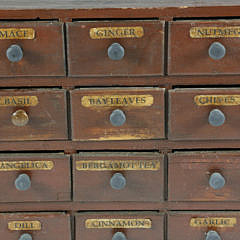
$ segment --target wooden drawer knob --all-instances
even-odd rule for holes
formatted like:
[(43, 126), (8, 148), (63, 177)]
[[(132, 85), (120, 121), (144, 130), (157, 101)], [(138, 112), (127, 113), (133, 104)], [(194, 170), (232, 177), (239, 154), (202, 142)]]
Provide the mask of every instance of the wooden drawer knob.
[(19, 62), (23, 57), (23, 52), (22, 48), (18, 45), (12, 45), (7, 49), (6, 54), (7, 57), (10, 62)]
[(124, 233), (120, 232), (117, 232), (113, 235), (112, 240), (127, 240), (127, 239)]
[(31, 186), (31, 181), (30, 177), (26, 174), (20, 174), (15, 181), (15, 185), (16, 189), (20, 191), (24, 191), (28, 190)]
[(113, 111), (110, 116), (110, 121), (113, 126), (122, 126), (126, 121), (126, 117), (123, 111), (119, 109), (117, 109)]
[(20, 240), (32, 240), (32, 236), (30, 234), (26, 233), (24, 234), (22, 234), (19, 239)]
[(126, 178), (120, 173), (115, 173), (112, 177), (110, 181), (110, 184), (112, 188), (116, 190), (120, 190), (124, 188), (125, 188), (126, 184)]
[(28, 121), (29, 123), (29, 118), (27, 113), (24, 110), (20, 109), (18, 110), (17, 111), (13, 113), (11, 118), (12, 122), (15, 126), (23, 126), (27, 125)]
[(213, 109), (209, 114), (208, 120), (209, 124), (215, 127), (216, 127), (220, 126), (224, 124), (225, 120), (226, 119), (224, 114), (221, 110), (217, 109)]
[(219, 234), (215, 231), (211, 231), (213, 230), (209, 231), (208, 231), (206, 235), (206, 240), (221, 240), (221, 238)]
[(226, 54), (226, 50), (224, 46), (223, 44), (222, 46), (222, 44), (218, 42), (215, 42), (211, 44), (209, 48), (208, 53), (211, 59), (212, 58), (214, 60), (218, 60), (222, 59), (225, 55)]
[(220, 173), (216, 172), (212, 174), (211, 175), (209, 179), (209, 183), (210, 187), (216, 190), (223, 188), (225, 184), (225, 180), (223, 176)]
[(112, 60), (120, 60), (124, 57), (125, 53), (125, 51), (123, 47), (118, 43), (113, 43), (113, 44), (109, 46), (108, 51), (108, 57)]

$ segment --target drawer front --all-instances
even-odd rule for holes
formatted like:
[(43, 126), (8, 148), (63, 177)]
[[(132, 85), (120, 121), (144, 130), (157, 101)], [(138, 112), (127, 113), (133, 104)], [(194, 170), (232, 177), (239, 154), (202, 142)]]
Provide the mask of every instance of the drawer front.
[(169, 92), (170, 97), (169, 99), (170, 103), (169, 128), (169, 139), (180, 140), (201, 140), (240, 139), (239, 133), (240, 129), (239, 122), (240, 118), (238, 113), (240, 109), (240, 88), (231, 88), (229, 89), (176, 89)]
[(239, 74), (240, 72), (238, 63), (240, 60), (240, 21), (229, 21), (224, 20), (220, 21), (188, 21), (170, 22), (170, 34), (169, 59), (168, 64), (169, 68), (168, 71), (170, 75), (187, 75), (216, 74)]
[(5, 214), (1, 213), (0, 216), (0, 225), (1, 223), (0, 235), (2, 239), (14, 240), (21, 239), (26, 240), (24, 239), (44, 240), (48, 239), (55, 240), (71, 240), (70, 225), (70, 219), (69, 215), (62, 213), (19, 213)]
[(173, 212), (169, 214), (168, 221), (168, 240), (181, 240), (192, 239), (207, 240), (234, 239), (238, 239), (240, 231), (239, 229), (240, 213), (238, 212), (177, 212)]
[(1, 133), (0, 140), (48, 140), (67, 139), (66, 101), (66, 92), (63, 90), (59, 90), (40, 89), (36, 90), (4, 90), (0, 91), (0, 131)]
[(153, 139), (164, 138), (164, 89), (156, 88), (128, 88), (108, 89), (105, 88), (101, 89), (79, 89), (71, 91), (72, 115), (73, 140), (122, 140), (145, 139)]
[(116, 213), (85, 213), (76, 215), (76, 240), (90, 240), (94, 239), (98, 240), (115, 239), (136, 239), (143, 240), (147, 239), (158, 240), (163, 240), (163, 231), (164, 219), (163, 215), (155, 213), (133, 213), (129, 212), (124, 214), (120, 212)]
[(163, 201), (163, 189), (164, 181), (163, 172), (164, 170), (163, 155), (147, 153), (94, 153), (81, 153), (83, 154), (74, 155), (73, 162), (74, 160), (74, 200), (77, 201), (154, 201)]
[(0, 196), (0, 202), (16, 202), (39, 201), (64, 201), (71, 200), (70, 166), (70, 161), (69, 156), (61, 154), (0, 154), (0, 175), (2, 186), (2, 190)]
[(86, 76), (103, 75), (107, 76), (136, 75), (163, 75), (163, 61), (164, 27), (164, 23), (160, 21), (114, 21), (110, 22), (104, 21), (102, 22), (76, 22), (67, 24), (68, 40), (69, 72), (71, 76)]
[(168, 186), (169, 200), (172, 201), (239, 201), (240, 197), (239, 184), (240, 173), (239, 168), (240, 152), (217, 152), (213, 153), (207, 152), (202, 152), (196, 153), (191, 152), (187, 153), (175, 153), (169, 155), (169, 177)]
[(63, 24), (54, 22), (11, 22), (7, 23), (0, 23), (0, 76), (63, 76), (65, 75), (63, 37)]

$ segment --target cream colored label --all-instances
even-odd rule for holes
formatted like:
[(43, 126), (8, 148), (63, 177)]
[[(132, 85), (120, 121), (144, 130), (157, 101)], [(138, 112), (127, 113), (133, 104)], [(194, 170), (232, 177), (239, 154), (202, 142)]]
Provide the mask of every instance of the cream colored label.
[(28, 170), (51, 170), (53, 169), (54, 165), (53, 161), (0, 161), (0, 171), (11, 171)]
[(154, 99), (152, 95), (103, 95), (95, 96), (97, 95), (93, 95), (91, 96), (83, 96), (81, 100), (82, 105), (85, 107), (106, 107), (125, 106), (130, 106), (139, 107), (150, 106), (154, 103)]
[(127, 228), (138, 229), (145, 228), (150, 229), (151, 227), (151, 220), (149, 219), (87, 219), (85, 222), (85, 227), (88, 228), (112, 228), (110, 229), (119, 228)]
[(190, 30), (190, 37), (193, 38), (231, 38), (240, 37), (240, 26), (235, 26), (237, 27), (192, 27)]
[(1, 28), (0, 31), (0, 40), (13, 39), (27, 39), (31, 40), (35, 38), (35, 30), (31, 28)]
[(201, 106), (215, 105), (220, 106), (233, 106), (240, 105), (240, 95), (198, 95), (194, 97), (194, 101), (196, 105)]
[(34, 106), (38, 105), (39, 101), (37, 96), (0, 96), (0, 107), (17, 106)]
[(76, 161), (76, 169), (79, 171), (109, 171), (132, 170), (136, 170), (134, 171), (141, 170), (146, 170), (155, 171), (160, 169), (160, 161), (154, 160), (144, 160), (140, 161), (132, 160), (117, 160), (113, 161), (105, 160), (96, 160), (94, 161), (89, 160), (85, 161)]
[(10, 221), (12, 222), (8, 222), (8, 229), (12, 231), (19, 231), (32, 230), (30, 231), (35, 230), (41, 230), (41, 222), (39, 221)]
[(138, 26), (136, 27), (105, 27), (95, 28), (91, 28), (89, 34), (90, 32), (90, 37), (93, 39), (100, 39), (119, 38), (140, 38), (144, 36), (144, 32), (143, 27)]
[(216, 217), (215, 217), (211, 217), (207, 218), (192, 218), (190, 222), (190, 226), (193, 227), (228, 227), (235, 227), (233, 226), (237, 224), (237, 219), (235, 218)]

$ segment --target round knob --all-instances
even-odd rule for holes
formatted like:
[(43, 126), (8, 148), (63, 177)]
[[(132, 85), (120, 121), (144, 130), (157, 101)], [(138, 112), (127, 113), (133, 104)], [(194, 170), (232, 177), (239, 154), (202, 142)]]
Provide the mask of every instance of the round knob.
[(123, 47), (118, 43), (113, 43), (110, 47), (109, 45), (108, 52), (108, 57), (112, 60), (120, 60), (124, 57), (125, 51)]
[(112, 188), (116, 190), (120, 190), (124, 188), (125, 188), (126, 184), (126, 178), (120, 173), (115, 173), (112, 177), (110, 181), (110, 184)]
[(127, 239), (124, 233), (120, 232), (117, 232), (113, 235), (112, 240), (127, 240)]
[(209, 231), (208, 231), (206, 235), (206, 240), (221, 240), (221, 238), (219, 234), (215, 231), (211, 231), (213, 230)]
[(20, 240), (32, 240), (32, 236), (30, 234), (26, 233), (24, 234), (22, 234), (19, 239)]
[(7, 49), (6, 54), (7, 57), (10, 62), (19, 62), (23, 57), (23, 52), (22, 48), (18, 45), (12, 45)]
[(226, 50), (224, 46), (223, 44), (222, 46), (222, 44), (218, 42), (215, 42), (211, 44), (208, 51), (209, 56), (214, 60), (218, 60), (222, 59), (225, 55), (226, 54)]
[(210, 187), (211, 187), (216, 190), (223, 188), (225, 184), (225, 180), (223, 176), (219, 173), (216, 172), (212, 174), (211, 175), (209, 179), (209, 183)]
[(216, 127), (220, 126), (224, 124), (225, 120), (226, 119), (224, 114), (221, 110), (217, 109), (213, 109), (209, 114), (208, 120), (209, 124), (215, 127)]
[(30, 177), (26, 174), (20, 174), (15, 181), (15, 185), (16, 189), (20, 191), (24, 191), (28, 190), (31, 186), (31, 181)]
[(29, 119), (28, 115), (25, 111), (20, 109), (13, 113), (11, 118), (12, 122), (15, 126), (23, 126), (27, 125), (28, 121), (29, 123)]
[(113, 126), (122, 126), (126, 121), (126, 117), (123, 111), (119, 109), (117, 109), (113, 111), (110, 116), (110, 121)]

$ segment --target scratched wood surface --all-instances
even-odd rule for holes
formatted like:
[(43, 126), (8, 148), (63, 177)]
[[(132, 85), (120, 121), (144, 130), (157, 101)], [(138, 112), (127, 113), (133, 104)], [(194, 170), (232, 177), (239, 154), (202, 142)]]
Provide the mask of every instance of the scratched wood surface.
[[(29, 233), (35, 239), (41, 240), (45, 240), (46, 236), (53, 240), (71, 240), (70, 225), (70, 215), (63, 213), (47, 213), (43, 212), (41, 213), (26, 213), (4, 214), (0, 214), (0, 225), (1, 223), (0, 235), (2, 238), (11, 239), (18, 239), (24, 233)], [(36, 221), (40, 222), (41, 230), (9, 230), (8, 227), (8, 223), (12, 221), (24, 221), (22, 222), (31, 221)], [(21, 229), (22, 227), (17, 224), (17, 226)], [(31, 224), (26, 225), (25, 223), (25, 227)], [(57, 230), (57, 235), (56, 233)]]
[[(164, 231), (164, 216), (162, 213), (146, 212), (137, 212), (133, 213), (129, 212), (113, 212), (115, 213), (107, 212), (101, 212), (97, 213), (92, 213), (76, 214), (76, 240), (90, 240), (94, 239), (99, 240), (112, 239), (114, 233), (120, 230), (126, 235), (127, 239), (142, 239), (140, 240), (147, 239), (150, 235), (152, 240), (162, 240), (164, 239), (163, 235)], [(104, 218), (108, 220), (115, 219), (150, 219), (152, 227), (151, 228), (141, 229), (134, 228), (130, 229), (125, 228), (119, 229), (107, 228), (103, 229), (91, 228), (86, 228), (85, 223), (87, 219), (100, 219)]]

